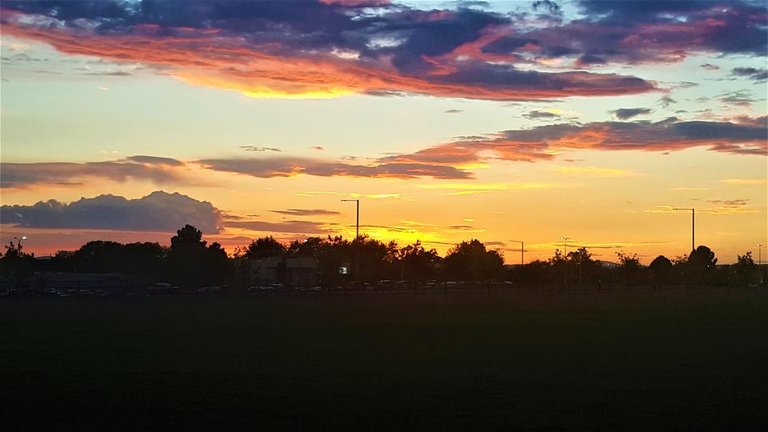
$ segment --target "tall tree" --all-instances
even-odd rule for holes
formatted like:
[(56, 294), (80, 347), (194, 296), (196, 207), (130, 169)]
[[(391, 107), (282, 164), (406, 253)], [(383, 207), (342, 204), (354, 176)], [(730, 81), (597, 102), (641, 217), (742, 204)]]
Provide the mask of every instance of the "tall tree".
[(758, 265), (753, 261), (751, 250), (742, 255), (737, 255), (737, 262), (733, 266), (733, 268), (735, 279), (740, 286), (748, 286), (759, 281)]
[(418, 239), (414, 244), (406, 246), (400, 249), (397, 254), (399, 264), (401, 272), (401, 279), (418, 282), (433, 279), (435, 278), (440, 257), (435, 249), (426, 250)]
[(190, 224), (177, 231), (177, 235), (171, 238), (171, 247), (168, 253), (169, 267), (172, 279), (183, 288), (194, 288), (206, 285), (221, 283), (227, 275), (229, 265), (226, 253), (217, 242), (208, 247), (207, 242), (202, 239), (202, 232)]
[(245, 257), (249, 259), (262, 259), (272, 257), (281, 257), (286, 253), (287, 249), (283, 244), (276, 240), (271, 235), (266, 237), (258, 238), (249, 244), (245, 252)]
[(20, 240), (17, 244), (10, 240), (9, 245), (5, 246), (6, 252), (0, 258), (0, 274), (10, 287), (15, 289), (18, 293), (22, 289), (30, 286), (33, 274), (34, 256), (23, 252), (23, 247)]
[(640, 261), (637, 254), (628, 254), (622, 251), (623, 252), (617, 252), (620, 264), (620, 271), (623, 279), (628, 289), (631, 289), (633, 283), (636, 283), (642, 268)]
[(443, 261), (444, 273), (447, 278), (465, 281), (488, 281), (497, 277), (502, 273), (503, 267), (503, 255), (497, 250), (487, 250), (484, 244), (477, 239), (473, 239), (468, 242), (464, 241), (449, 250)]
[(696, 285), (710, 285), (714, 282), (713, 277), (717, 262), (714, 252), (708, 246), (700, 245), (690, 254), (682, 266), (687, 282)]
[(649, 265), (649, 269), (652, 286), (655, 289), (660, 288), (669, 283), (673, 274), (673, 264), (671, 260), (662, 255), (658, 255)]

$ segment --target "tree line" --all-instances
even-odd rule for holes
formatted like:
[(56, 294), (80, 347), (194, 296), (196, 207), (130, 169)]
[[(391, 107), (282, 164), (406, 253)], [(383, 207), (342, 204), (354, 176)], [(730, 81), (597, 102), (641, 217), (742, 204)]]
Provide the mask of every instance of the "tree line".
[(706, 246), (699, 246), (688, 255), (670, 259), (661, 254), (644, 267), (636, 254), (617, 253), (617, 263), (610, 265), (594, 259), (588, 248), (580, 248), (566, 253), (556, 250), (553, 257), (546, 260), (536, 260), (523, 265), (505, 266), (502, 252), (488, 248), (478, 240), (463, 241), (450, 248), (444, 258), (418, 241), (402, 247), (393, 241), (386, 243), (362, 235), (350, 241), (339, 236), (313, 237), (284, 244), (270, 236), (256, 239), (246, 246), (237, 248), (232, 256), (228, 255), (219, 243), (208, 244), (203, 238), (202, 232), (193, 226), (187, 224), (171, 238), (170, 247), (148, 242), (122, 243), (100, 240), (88, 242), (76, 251), (59, 251), (49, 259), (41, 260), (23, 251), (21, 244), (11, 241), (0, 258), (0, 279), (7, 289), (34, 289), (34, 272), (119, 273), (125, 275), (133, 286), (140, 286), (155, 282), (170, 282), (186, 290), (215, 285), (228, 285), (232, 290), (245, 289), (254, 284), (250, 269), (253, 262), (266, 259), (284, 261), (293, 258), (310, 258), (315, 265), (317, 284), (328, 290), (353, 284), (374, 284), (382, 280), (401, 281), (412, 286), (420, 286), (437, 281), (460, 282), (486, 286), (494, 282), (509, 281), (522, 286), (599, 289), (621, 286), (631, 289), (645, 286), (657, 289), (674, 285), (697, 286), (754, 286), (766, 282), (750, 252), (740, 255), (734, 265), (718, 265), (714, 252)]

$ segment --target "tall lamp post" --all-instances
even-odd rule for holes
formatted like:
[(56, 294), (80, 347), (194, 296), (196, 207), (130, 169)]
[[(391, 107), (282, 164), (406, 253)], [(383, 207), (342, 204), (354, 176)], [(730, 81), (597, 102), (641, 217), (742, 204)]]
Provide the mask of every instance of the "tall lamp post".
[(691, 247), (692, 245), (691, 252), (695, 251), (695, 209), (693, 208), (674, 208), (672, 209), (677, 211), (684, 210), (686, 211), (689, 210), (691, 211)]
[(522, 241), (514, 240), (510, 240), (508, 241), (519, 243), (521, 244), (521, 263), (520, 261), (521, 269), (524, 264), (524, 242)]
[(567, 242), (572, 238), (566, 237), (561, 237), (561, 239), (564, 243), (564, 255), (567, 260)]
[(21, 254), (22, 248), (22, 241), (27, 239), (29, 237), (25, 236), (20, 237), (22, 238), (16, 237), (13, 238), (17, 241), (17, 249), (19, 253), (20, 254)]
[(360, 200), (358, 199), (343, 199), (340, 201), (347, 202), (355, 202), (356, 204), (356, 235), (355, 239), (359, 239), (359, 222), (360, 210), (359, 212), (360, 206)]

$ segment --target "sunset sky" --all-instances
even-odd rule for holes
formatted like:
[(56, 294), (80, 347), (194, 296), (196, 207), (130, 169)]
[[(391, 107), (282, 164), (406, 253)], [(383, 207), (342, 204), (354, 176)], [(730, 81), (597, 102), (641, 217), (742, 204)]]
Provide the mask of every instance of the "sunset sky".
[(696, 208), (696, 244), (707, 244), (725, 264), (768, 241), (768, 8), (765, 1), (504, 1), (500, 2), (351, 0), (289, 1), (2, 1), (1, 6), (1, 243), (26, 235), (25, 250), (40, 256), (77, 248), (89, 240), (156, 241), (166, 244), (177, 229), (189, 222), (202, 230), (207, 240), (221, 242), (230, 253), (257, 237), (272, 235), (283, 241), (329, 235), (355, 236), (355, 205), (341, 199), (360, 199), (361, 232), (383, 241), (395, 240), (403, 246), (417, 240), (444, 253), (453, 243), (474, 238), (504, 252), (507, 263), (519, 263), (520, 244), (511, 240), (525, 241), (525, 261), (550, 258), (568, 236), (568, 248), (587, 246), (597, 259), (616, 261), (616, 252), (637, 253), (645, 265), (660, 253), (672, 258), (691, 252), (691, 216), (681, 208)]

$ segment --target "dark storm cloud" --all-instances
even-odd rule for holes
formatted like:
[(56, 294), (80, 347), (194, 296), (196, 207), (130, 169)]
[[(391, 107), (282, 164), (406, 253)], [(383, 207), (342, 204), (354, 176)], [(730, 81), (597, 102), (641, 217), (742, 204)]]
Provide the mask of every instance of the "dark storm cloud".
[(112, 230), (173, 232), (186, 224), (192, 224), (205, 233), (219, 233), (222, 217), (222, 213), (209, 202), (201, 201), (176, 193), (170, 194), (159, 190), (139, 199), (127, 199), (121, 196), (101, 195), (94, 198), (83, 198), (71, 203), (64, 203), (54, 200), (39, 202), (32, 206), (4, 205), (0, 208), (0, 219), (3, 223), (22, 227), (39, 228), (99, 229)]
[(651, 113), (651, 110), (647, 108), (622, 108), (612, 111), (612, 112), (618, 119), (622, 120), (626, 120), (641, 115), (646, 115)]

